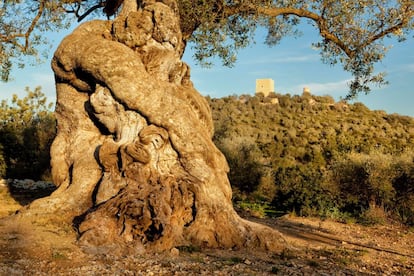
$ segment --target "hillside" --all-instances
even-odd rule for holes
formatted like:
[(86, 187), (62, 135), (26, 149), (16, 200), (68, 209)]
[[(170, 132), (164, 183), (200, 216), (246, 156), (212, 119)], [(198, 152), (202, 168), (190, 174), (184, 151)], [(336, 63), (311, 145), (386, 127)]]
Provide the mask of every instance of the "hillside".
[(382, 216), (396, 218), (410, 224), (414, 223), (414, 118), (393, 114), (388, 114), (383, 111), (371, 111), (361, 103), (335, 102), (331, 96), (317, 96), (306, 93), (301, 96), (273, 94), (267, 97), (242, 95), (210, 100), (216, 131), (214, 140), (218, 147), (225, 153), (231, 169), (229, 176), (236, 195), (235, 200), (261, 201), (280, 212), (295, 212), (302, 215), (318, 215), (345, 219), (349, 218), (360, 219), (373, 212)]
[(349, 104), (342, 102), (336, 102), (329, 96), (314, 96), (306, 94), (301, 96), (296, 96), (274, 94), (272, 98), (255, 97), (245, 96), (210, 99), (216, 130), (215, 140), (220, 141), (227, 138), (234, 142), (242, 136), (245, 143), (256, 143), (265, 157), (289, 157), (297, 162), (306, 163), (311, 156), (315, 157), (319, 155), (326, 160), (334, 151), (339, 153), (348, 152), (370, 153), (375, 150), (384, 153), (400, 153), (405, 150), (414, 150), (414, 118), (395, 114), (388, 114), (383, 111), (371, 111), (361, 103)]

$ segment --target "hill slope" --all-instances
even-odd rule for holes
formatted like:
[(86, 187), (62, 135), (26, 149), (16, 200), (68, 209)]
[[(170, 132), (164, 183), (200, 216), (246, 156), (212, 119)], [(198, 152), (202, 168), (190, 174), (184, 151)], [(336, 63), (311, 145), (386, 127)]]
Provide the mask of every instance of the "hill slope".
[(301, 96), (272, 94), (268, 97), (258, 96), (233, 96), (217, 99), (209, 99), (216, 128), (215, 142), (227, 157), (231, 170), (229, 176), (237, 197), (241, 195), (254, 201), (263, 200), (282, 211), (293, 211), (303, 215), (343, 216), (361, 218), (369, 209), (386, 213), (393, 209), (393, 216), (411, 224), (414, 220), (414, 118), (370, 110), (361, 103), (350, 104), (343, 102), (336, 102), (329, 96), (316, 96), (306, 93)]

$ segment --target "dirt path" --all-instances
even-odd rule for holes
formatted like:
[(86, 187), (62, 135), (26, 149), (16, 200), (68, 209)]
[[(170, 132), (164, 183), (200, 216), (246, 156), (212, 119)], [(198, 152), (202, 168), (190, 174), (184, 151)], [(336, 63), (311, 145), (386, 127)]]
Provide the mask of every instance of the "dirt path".
[(202, 250), (190, 247), (178, 248), (165, 254), (145, 255), (112, 256), (97, 249), (92, 252), (84, 252), (73, 242), (74, 235), (71, 229), (58, 228), (39, 221), (34, 225), (29, 225), (24, 221), (14, 224), (8, 223), (7, 216), (14, 213), (21, 205), (12, 198), (5, 187), (0, 187), (0, 225), (0, 275), (155, 275), (414, 275), (414, 229), (409, 229), (394, 225), (367, 227), (355, 224), (344, 224), (312, 218), (284, 217), (276, 219), (260, 219), (247, 217), (252, 220), (269, 225), (283, 233), (290, 246), (280, 254), (261, 252), (222, 250)]

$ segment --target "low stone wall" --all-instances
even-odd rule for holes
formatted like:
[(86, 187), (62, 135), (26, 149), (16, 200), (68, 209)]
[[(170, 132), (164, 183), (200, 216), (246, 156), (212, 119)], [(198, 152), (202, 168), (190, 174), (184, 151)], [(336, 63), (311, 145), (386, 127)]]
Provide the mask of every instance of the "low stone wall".
[(36, 181), (29, 179), (19, 180), (21, 179), (4, 179), (0, 180), (0, 185), (5, 185), (9, 187), (10, 189), (14, 189), (31, 191), (42, 190), (52, 190), (56, 189), (56, 187), (52, 182), (44, 181)]
[(36, 181), (29, 179), (22, 179), (24, 180), (16, 179), (0, 179), (0, 190), (7, 190), (14, 199), (21, 205), (26, 205), (32, 202), (33, 200), (50, 195), (55, 189), (56, 191), (56, 186), (52, 182), (44, 181)]

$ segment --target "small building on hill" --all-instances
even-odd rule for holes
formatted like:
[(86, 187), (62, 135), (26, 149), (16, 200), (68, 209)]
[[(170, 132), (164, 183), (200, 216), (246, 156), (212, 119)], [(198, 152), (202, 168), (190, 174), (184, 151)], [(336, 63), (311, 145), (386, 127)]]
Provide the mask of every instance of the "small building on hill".
[(261, 93), (262, 93), (266, 98), (269, 94), (270, 93), (275, 91), (274, 86), (274, 80), (272, 79), (256, 79), (256, 94)]
[(303, 90), (303, 95), (302, 93), (303, 96), (308, 95), (310, 96), (311, 95), (311, 91), (309, 87), (304, 87)]

